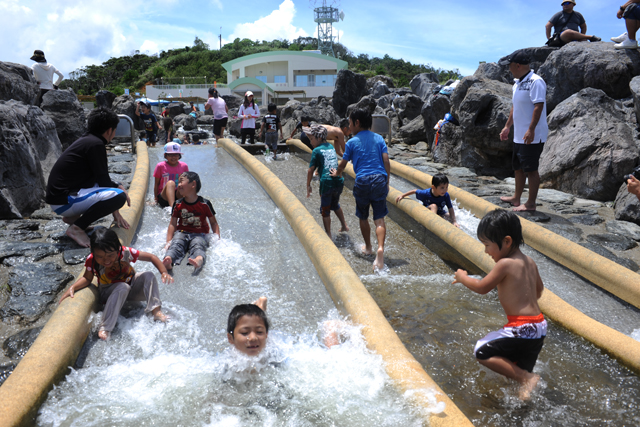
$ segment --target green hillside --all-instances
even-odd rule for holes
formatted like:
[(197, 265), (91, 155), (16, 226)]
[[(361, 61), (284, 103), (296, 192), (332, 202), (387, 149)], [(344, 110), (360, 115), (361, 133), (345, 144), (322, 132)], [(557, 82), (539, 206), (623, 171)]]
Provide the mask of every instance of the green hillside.
[[(226, 73), (221, 64), (239, 57), (256, 53), (278, 50), (317, 50), (317, 39), (310, 37), (301, 37), (290, 42), (286, 40), (258, 41), (236, 39), (219, 50), (213, 50), (196, 36), (193, 46), (161, 52), (153, 55), (147, 55), (136, 51), (127, 56), (112, 58), (100, 65), (90, 65), (71, 72), (68, 79), (62, 82), (61, 87), (66, 88), (71, 86), (78, 95), (92, 95), (105, 88), (120, 96), (126, 87), (132, 92), (143, 90), (145, 85), (151, 82), (159, 84), (161, 79), (166, 84), (177, 84), (181, 83), (196, 84), (217, 82), (226, 83)], [(436, 72), (441, 82), (461, 76), (458, 70), (448, 70), (436, 69), (428, 64), (412, 64), (401, 59), (394, 59), (387, 55), (382, 58), (372, 58), (365, 54), (355, 55), (341, 44), (335, 44), (334, 49), (339, 58), (348, 62), (349, 69), (369, 77), (381, 74), (390, 76), (397, 87), (408, 86), (409, 82), (417, 73)]]

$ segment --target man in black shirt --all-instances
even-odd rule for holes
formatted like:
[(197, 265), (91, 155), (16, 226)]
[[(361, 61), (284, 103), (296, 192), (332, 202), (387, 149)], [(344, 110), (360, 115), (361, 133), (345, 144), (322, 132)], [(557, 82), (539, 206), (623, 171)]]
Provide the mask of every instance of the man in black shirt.
[(562, 0), (562, 6), (563, 10), (553, 15), (545, 27), (547, 40), (551, 38), (551, 28), (554, 28), (554, 33), (559, 34), (562, 43), (566, 44), (572, 41), (589, 41), (594, 42), (601, 41), (601, 38), (591, 35), (586, 35), (587, 27), (584, 17), (578, 12), (573, 10), (575, 4), (575, 0)]
[(70, 225), (65, 234), (82, 246), (89, 247), (89, 238), (85, 232), (91, 223), (111, 213), (118, 227), (128, 229), (129, 225), (118, 211), (125, 203), (130, 204), (130, 200), (122, 184), (111, 181), (108, 171), (106, 145), (115, 135), (119, 120), (118, 115), (106, 108), (97, 108), (90, 112), (88, 119), (88, 132), (76, 141), (64, 151), (52, 168), (48, 181), (45, 201), (51, 205), (52, 210), (63, 217), (63, 221)]

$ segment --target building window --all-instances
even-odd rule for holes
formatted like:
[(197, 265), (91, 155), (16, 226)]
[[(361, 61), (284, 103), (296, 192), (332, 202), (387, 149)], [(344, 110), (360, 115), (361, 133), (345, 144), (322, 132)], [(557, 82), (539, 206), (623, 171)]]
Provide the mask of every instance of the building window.
[(311, 87), (316, 86), (316, 80), (315, 78), (316, 76), (312, 74), (309, 74), (308, 77), (308, 86)]
[(295, 86), (298, 87), (304, 87), (308, 86), (308, 76), (306, 75), (299, 75), (295, 76)]
[(256, 76), (255, 78), (258, 80), (263, 81), (261, 82), (267, 83), (267, 76)]
[(319, 75), (317, 76), (316, 77), (316, 86), (334, 86), (337, 75)]
[(286, 83), (286, 76), (282, 75), (280, 76), (276, 75), (275, 77), (274, 75), (274, 83)]

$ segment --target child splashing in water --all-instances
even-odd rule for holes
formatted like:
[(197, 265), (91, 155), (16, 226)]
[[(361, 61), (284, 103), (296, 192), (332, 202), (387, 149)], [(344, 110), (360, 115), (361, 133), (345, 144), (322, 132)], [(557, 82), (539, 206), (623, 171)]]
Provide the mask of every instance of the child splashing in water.
[(120, 310), (126, 301), (146, 301), (145, 313), (151, 312), (157, 321), (166, 322), (167, 316), (162, 312), (157, 279), (152, 272), (136, 273), (130, 263), (139, 260), (151, 262), (161, 273), (163, 283), (172, 283), (173, 279), (168, 273), (161, 261), (155, 255), (128, 247), (122, 246), (116, 233), (110, 229), (101, 228), (95, 230), (90, 239), (91, 254), (87, 258), (85, 262), (86, 272), (62, 296), (59, 303), (68, 297), (74, 298), (74, 293), (90, 285), (94, 277), (97, 276), (99, 297), (101, 303), (105, 305), (101, 324), (99, 328), (98, 337), (104, 340), (108, 339), (115, 326)]

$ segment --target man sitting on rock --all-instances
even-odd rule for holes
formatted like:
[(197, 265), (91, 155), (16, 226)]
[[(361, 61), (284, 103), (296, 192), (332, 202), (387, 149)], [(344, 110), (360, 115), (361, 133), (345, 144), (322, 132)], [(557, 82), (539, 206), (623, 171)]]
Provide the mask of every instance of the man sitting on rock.
[(553, 15), (549, 21), (545, 26), (547, 39), (551, 39), (551, 29), (553, 26), (555, 34), (560, 34), (560, 39), (563, 45), (573, 41), (587, 41), (596, 42), (601, 40), (600, 38), (592, 35), (586, 35), (587, 27), (585, 19), (580, 13), (573, 10), (575, 4), (575, 0), (563, 0), (561, 3), (563, 10)]
[(623, 19), (624, 17), (627, 31), (618, 37), (612, 37), (611, 40), (617, 43), (613, 46), (617, 49), (637, 49), (638, 45), (636, 39), (636, 33), (640, 26), (640, 7), (638, 4), (640, 0), (630, 0), (621, 6), (617, 13), (617, 19)]
[(91, 111), (88, 116), (88, 132), (68, 147), (57, 160), (51, 171), (48, 181), (45, 200), (55, 213), (62, 216), (64, 222), (70, 225), (65, 234), (84, 247), (89, 247), (90, 241), (86, 231), (91, 223), (111, 213), (117, 225), (128, 230), (129, 224), (118, 211), (126, 202), (130, 206), (130, 200), (122, 184), (111, 181), (108, 171), (106, 145), (114, 138), (119, 121), (117, 114), (106, 108), (102, 107)]

